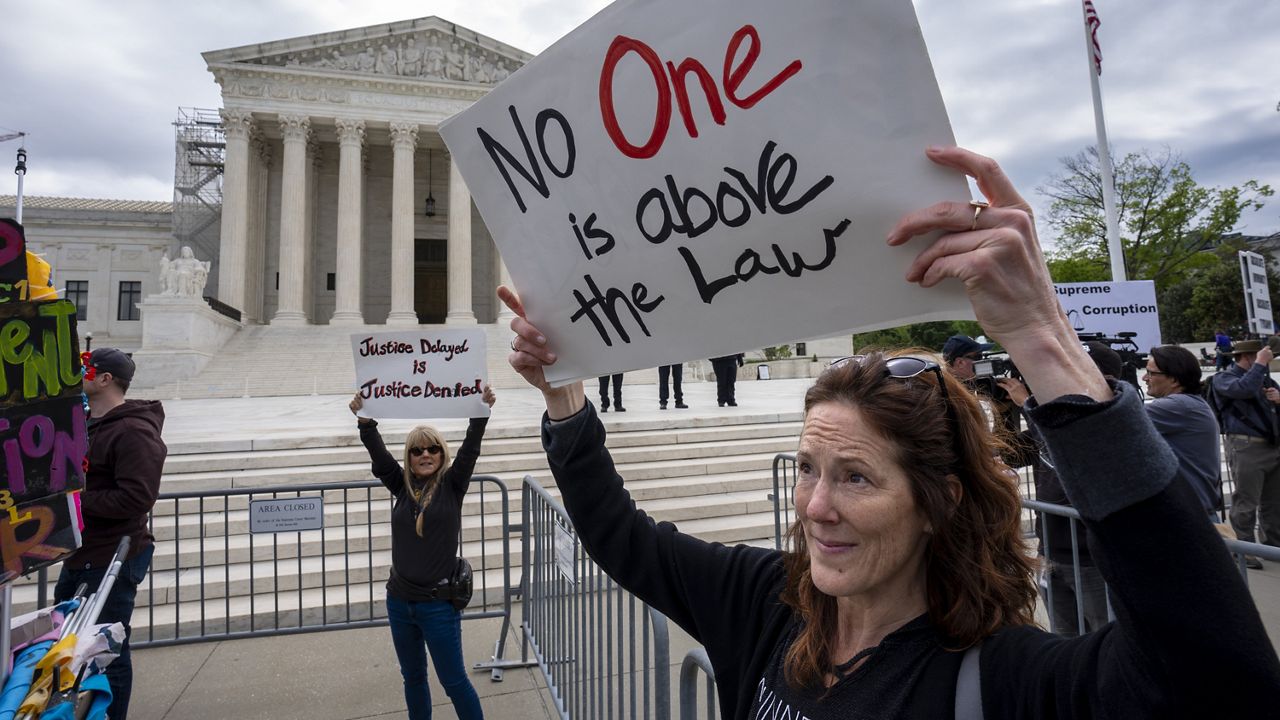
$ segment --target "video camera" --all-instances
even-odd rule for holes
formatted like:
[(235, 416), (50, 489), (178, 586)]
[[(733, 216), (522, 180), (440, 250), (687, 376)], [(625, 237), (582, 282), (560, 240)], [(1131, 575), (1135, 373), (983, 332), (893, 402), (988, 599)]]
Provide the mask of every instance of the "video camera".
[(1021, 379), (1021, 375), (1016, 366), (1007, 356), (992, 354), (988, 353), (983, 355), (981, 360), (974, 361), (974, 367), (975, 379), (1003, 377), (1011, 377), (1015, 379)]
[(1118, 332), (1115, 337), (1109, 337), (1101, 333), (1077, 333), (1078, 339), (1083, 343), (1094, 341), (1103, 343), (1119, 355), (1123, 363), (1121, 379), (1140, 389), (1137, 375), (1138, 371), (1145, 369), (1149, 354), (1140, 350), (1135, 339), (1137, 332)]
[(997, 379), (1008, 377), (1017, 380), (1022, 380), (1022, 375), (1012, 360), (1003, 353), (984, 353), (981, 360), (974, 360), (973, 367), (974, 371), (973, 386), (978, 393), (1000, 403), (1007, 403), (1009, 399), (1008, 393), (998, 384)]

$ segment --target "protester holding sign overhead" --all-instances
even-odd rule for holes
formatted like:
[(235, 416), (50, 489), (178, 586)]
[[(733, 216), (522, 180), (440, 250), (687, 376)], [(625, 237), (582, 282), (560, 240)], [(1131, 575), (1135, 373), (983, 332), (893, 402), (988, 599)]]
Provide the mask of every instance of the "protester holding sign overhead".
[[(488, 417), (472, 418), (456, 460), (451, 463), (448, 443), (434, 426), (421, 425), (412, 429), (405, 438), (403, 467), (386, 449), (374, 419), (359, 416), (365, 399), (357, 392), (348, 407), (357, 416), (361, 440), (371, 456), (373, 473), (395, 497), (392, 512), (392, 565), (387, 586), (387, 608), (393, 641), (402, 674), (409, 719), (423, 720), (432, 716), (425, 646), (430, 652), (438, 676), (460, 720), (475, 720), (483, 717), (477, 693), (467, 677), (461, 650), (461, 607), (456, 602), (460, 589), (452, 580), (461, 561), (458, 555), (462, 502), (474, 471)], [(491, 408), (497, 397), (486, 384), (481, 398)]]
[(1280, 665), (1245, 587), (1187, 484), (1174, 482), (1178, 463), (1152, 426), (1133, 387), (1104, 380), (1079, 344), (1055, 297), (1028, 207), (995, 162), (961, 149), (934, 147), (926, 153), (932, 162), (974, 176), (990, 206), (946, 201), (905, 215), (888, 234), (890, 246), (941, 231), (911, 262), (905, 278), (926, 288), (958, 280), (987, 334), (1009, 352), (1037, 397), (1029, 406), (1065, 487), (1095, 540), (1094, 553), (1111, 588), (1117, 621), (1081, 638), (1062, 639), (1032, 625), (1036, 590), (1021, 533), (1019, 494), (975, 397), (930, 357), (874, 355), (834, 362), (806, 395), (805, 421), (798, 450), (797, 515), (790, 552), (703, 542), (636, 510), (604, 445), (605, 433), (579, 382), (552, 388), (543, 370), (557, 360), (556, 343), (525, 319), (521, 300), (505, 287), (498, 294), (516, 314), (511, 366), (545, 395), (543, 441), (564, 503), (589, 554), (615, 579), (703, 642), (714, 668), (723, 717), (948, 718), (1223, 717), (1272, 709), (1280, 699)]

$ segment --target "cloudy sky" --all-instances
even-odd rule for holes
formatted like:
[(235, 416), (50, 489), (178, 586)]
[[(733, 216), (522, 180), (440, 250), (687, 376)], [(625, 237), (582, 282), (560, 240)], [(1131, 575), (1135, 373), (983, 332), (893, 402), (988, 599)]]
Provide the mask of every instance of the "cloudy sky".
[[(30, 157), (27, 194), (171, 200), (174, 150), (171, 124), (179, 106), (219, 107), (219, 91), (199, 55), (205, 51), (431, 15), (436, 15), (530, 52), (539, 52), (608, 3), (602, 0), (463, 0), (418, 1), (268, 0), (177, 3), (167, 0), (14, 2), (1, 5), (6, 31), (0, 37), (0, 128), (25, 129)], [(1100, 35), (1104, 53), (1103, 93), (1109, 134), (1117, 154), (1168, 147), (1190, 163), (1200, 183), (1225, 187), (1254, 178), (1280, 189), (1280, 4), (1259, 0), (1131, 2), (1095, 0), (1103, 22)], [(916, 0), (915, 4), (959, 144), (998, 158), (1030, 200), (1044, 204), (1033, 192), (1058, 166), (1058, 159), (1095, 142), (1079, 0)], [(1258, 234), (1280, 231), (1279, 198), (1260, 213), (1245, 216), (1241, 229)], [(0, 157), (7, 169), (16, 144), (0, 144)], [(12, 193), (11, 181), (0, 180), (0, 194)]]

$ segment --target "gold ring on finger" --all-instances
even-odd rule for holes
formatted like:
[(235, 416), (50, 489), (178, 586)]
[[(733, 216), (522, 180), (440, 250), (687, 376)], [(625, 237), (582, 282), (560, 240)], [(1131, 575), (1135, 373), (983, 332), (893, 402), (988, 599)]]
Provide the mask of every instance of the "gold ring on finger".
[(976, 230), (978, 226), (978, 220), (981, 213), (984, 209), (990, 206), (989, 203), (982, 201), (970, 201), (969, 205), (974, 208), (973, 218), (970, 231)]

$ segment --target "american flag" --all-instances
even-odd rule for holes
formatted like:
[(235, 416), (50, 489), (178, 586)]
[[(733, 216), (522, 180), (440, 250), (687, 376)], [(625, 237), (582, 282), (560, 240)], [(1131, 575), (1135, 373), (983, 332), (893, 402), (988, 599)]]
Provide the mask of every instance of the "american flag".
[(1101, 23), (1097, 13), (1091, 0), (1083, 0), (1086, 28), (1090, 34), (1092, 45), (1092, 55), (1097, 75), (1101, 75), (1102, 56), (1097, 34), (1099, 28)]

